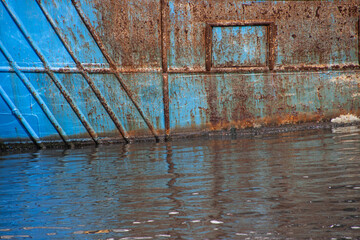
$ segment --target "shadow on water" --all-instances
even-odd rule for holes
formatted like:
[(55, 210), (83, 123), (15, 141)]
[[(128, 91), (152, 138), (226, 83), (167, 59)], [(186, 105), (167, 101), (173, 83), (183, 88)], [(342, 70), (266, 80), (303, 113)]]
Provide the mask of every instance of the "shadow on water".
[(329, 131), (316, 131), (286, 134), (274, 136), (259, 136), (247, 139), (226, 138), (153, 143), (102, 146), (94, 148), (42, 151), (0, 156), (0, 237), (7, 239), (174, 239), (309, 239), (343, 239), (360, 237), (360, 128), (352, 126), (333, 129)]

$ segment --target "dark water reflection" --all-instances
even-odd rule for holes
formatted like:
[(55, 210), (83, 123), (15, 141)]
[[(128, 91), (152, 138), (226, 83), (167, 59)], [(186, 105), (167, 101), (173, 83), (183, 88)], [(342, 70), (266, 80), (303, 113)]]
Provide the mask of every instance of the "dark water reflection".
[(360, 238), (360, 127), (345, 127), (331, 131), (294, 133), (277, 136), (243, 139), (189, 140), (178, 142), (104, 146), (97, 148), (69, 150), (57, 150), (0, 156), (0, 238), (67, 239), (283, 239), (303, 239)]

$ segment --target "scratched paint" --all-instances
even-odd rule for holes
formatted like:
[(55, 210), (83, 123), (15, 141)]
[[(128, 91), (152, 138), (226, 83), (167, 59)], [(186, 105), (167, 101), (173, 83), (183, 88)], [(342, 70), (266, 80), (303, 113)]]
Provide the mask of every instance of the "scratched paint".
[[(74, 0), (15, 1), (1, 0), (0, 9), (0, 39), (17, 64), (71, 140), (92, 141), (89, 132), (71, 107), (63, 90), (67, 91), (101, 141), (124, 141), (130, 139), (154, 139), (181, 134), (237, 129), (326, 121), (343, 113), (360, 114), (360, 67), (359, 26), (360, 12), (357, 0), (333, 1), (278, 1), (202, 0), (196, 2), (188, 0), (132, 0), (126, 1)], [(0, 51), (0, 85), (41, 140), (47, 142), (61, 142), (61, 138), (29, 91), (16, 75), (5, 57)], [(31, 142), (5, 102), (0, 99), (0, 142)], [(26, 29), (31, 40), (38, 45), (47, 62), (45, 66), (22, 32), (21, 28)], [(48, 72), (52, 71), (63, 85), (60, 90)], [(9, 13), (7, 8), (11, 8), (15, 13)], [(17, 20), (10, 14), (16, 14)]]

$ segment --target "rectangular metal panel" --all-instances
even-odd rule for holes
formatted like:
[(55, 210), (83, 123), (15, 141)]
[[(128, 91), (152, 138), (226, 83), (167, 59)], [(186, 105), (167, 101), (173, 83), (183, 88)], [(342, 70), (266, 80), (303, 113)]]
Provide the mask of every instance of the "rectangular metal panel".
[(223, 67), (260, 66), (258, 67), (265, 66), (267, 61), (267, 35), (266, 26), (216, 26), (212, 28), (212, 67)]

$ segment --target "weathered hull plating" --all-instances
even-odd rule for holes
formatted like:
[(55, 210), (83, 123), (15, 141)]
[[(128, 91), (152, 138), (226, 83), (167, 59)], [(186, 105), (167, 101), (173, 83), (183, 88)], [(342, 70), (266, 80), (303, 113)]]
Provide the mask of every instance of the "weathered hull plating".
[(134, 139), (161, 139), (182, 134), (275, 126), (308, 122), (323, 122), (344, 113), (360, 114), (360, 53), (359, 36), (360, 12), (358, 0), (331, 1), (305, 1), (175, 0), (1, 0), (0, 11), (0, 141), (6, 144), (32, 142), (39, 147), (48, 142), (63, 143), (67, 145), (82, 141), (96, 144), (106, 141), (130, 141)]

